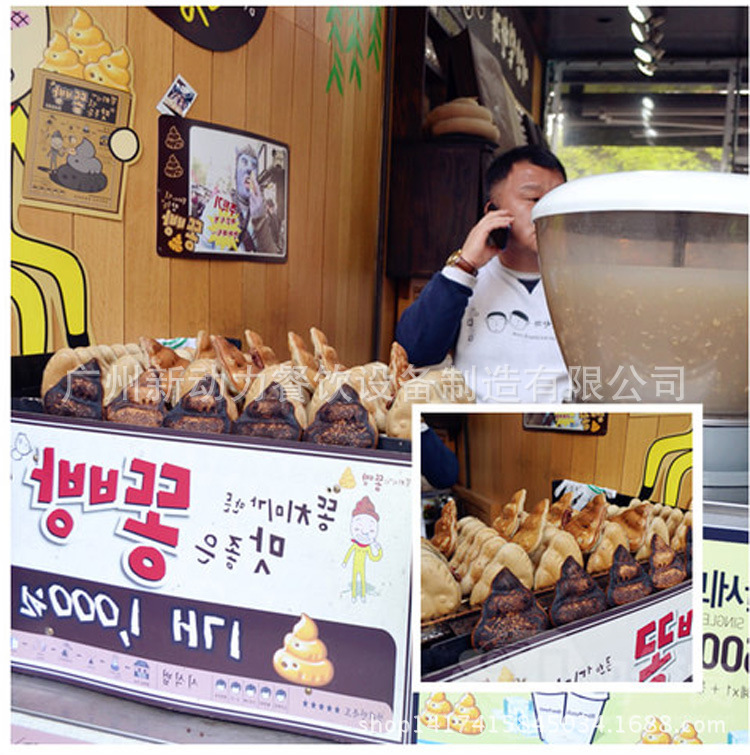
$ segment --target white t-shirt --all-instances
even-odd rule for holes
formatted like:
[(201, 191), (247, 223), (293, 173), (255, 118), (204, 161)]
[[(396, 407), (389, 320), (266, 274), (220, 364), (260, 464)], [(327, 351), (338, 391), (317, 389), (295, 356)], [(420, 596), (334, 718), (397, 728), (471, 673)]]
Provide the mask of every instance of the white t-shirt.
[(555, 336), (541, 279), (530, 293), (522, 281), (541, 277), (536, 273), (519, 273), (503, 266), (498, 257), (494, 257), (474, 277), (453, 266), (444, 268), (443, 275), (474, 289), (463, 317), (455, 349), (454, 364), (464, 375), (467, 382), (476, 392), (478, 402), (557, 403), (569, 398), (570, 384), (566, 367)]

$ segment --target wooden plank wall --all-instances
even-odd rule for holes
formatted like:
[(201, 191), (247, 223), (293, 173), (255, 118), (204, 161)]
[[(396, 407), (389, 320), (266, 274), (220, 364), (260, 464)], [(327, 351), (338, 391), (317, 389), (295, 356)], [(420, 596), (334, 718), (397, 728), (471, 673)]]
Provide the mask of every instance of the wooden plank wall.
[[(470, 452), (470, 490), (494, 501), (508, 501), (513, 493), (520, 488), (527, 488), (527, 509), (543, 498), (550, 497), (551, 480), (560, 478), (612, 488), (624, 494), (636, 496), (641, 489), (646, 452), (651, 443), (658, 438), (687, 431), (691, 426), (691, 414), (626, 413), (610, 413), (607, 435), (594, 436), (565, 432), (523, 430), (521, 413), (472, 413), (467, 415), (467, 430)], [(692, 475), (688, 473), (683, 480), (678, 505), (685, 506), (690, 499)], [(661, 501), (663, 488), (662, 468), (651, 501)], [(464, 482), (466, 460), (461, 458)]]
[[(143, 146), (139, 160), (129, 167), (123, 218), (119, 221), (21, 206), (18, 217), (23, 229), (31, 235), (73, 250), (86, 268), (89, 286), (90, 335), (95, 343), (129, 342), (143, 335), (158, 337), (193, 336), (199, 329), (239, 338), (247, 327), (259, 332), (282, 358), (287, 358), (287, 332), (292, 329), (307, 338), (310, 326), (322, 328), (346, 365), (370, 361), (372, 348), (384, 90), (383, 59), (378, 72), (372, 60), (362, 64), (362, 90), (345, 76), (342, 96), (334, 86), (325, 91), (333, 58), (325, 7), (270, 7), (256, 35), (242, 49), (214, 54), (187, 41), (143, 7), (85, 7), (115, 46), (126, 45), (133, 57), (134, 126)], [(188, 117), (255, 132), (290, 145), (289, 260), (285, 265), (237, 261), (185, 260), (159, 257), (155, 250), (156, 212), (157, 104), (178, 72), (199, 92)], [(69, 26), (74, 7), (50, 8), (51, 28), (63, 32)], [(57, 327), (52, 348), (65, 345)], [(18, 336), (14, 332), (11, 345), (18, 354)]]

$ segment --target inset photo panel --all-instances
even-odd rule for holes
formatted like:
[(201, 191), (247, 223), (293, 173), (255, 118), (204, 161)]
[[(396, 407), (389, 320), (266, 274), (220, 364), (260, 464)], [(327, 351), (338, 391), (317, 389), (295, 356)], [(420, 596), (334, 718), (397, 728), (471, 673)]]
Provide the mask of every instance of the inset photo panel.
[(701, 689), (701, 592), (694, 575), (701, 573), (702, 492), (702, 413), (700, 405), (535, 405), (528, 407), (441, 404), (416, 406), (413, 419), (413, 502), (415, 507), (412, 629), (413, 681), (428, 726), (430, 694), (445, 708), (451, 693), (503, 691), (522, 688), (539, 692), (564, 690), (697, 692)]

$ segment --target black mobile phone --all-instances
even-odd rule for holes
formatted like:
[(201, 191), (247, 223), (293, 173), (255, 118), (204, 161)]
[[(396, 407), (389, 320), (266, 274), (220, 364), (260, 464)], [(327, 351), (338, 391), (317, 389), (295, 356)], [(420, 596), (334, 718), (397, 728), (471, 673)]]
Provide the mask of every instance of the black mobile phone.
[[(507, 244), (510, 228), (511, 227), (503, 227), (501, 228), (493, 229), (489, 234), (489, 242), (500, 250), (503, 250)], [(497, 206), (492, 203), (490, 203), (488, 207), (489, 210), (498, 210)]]

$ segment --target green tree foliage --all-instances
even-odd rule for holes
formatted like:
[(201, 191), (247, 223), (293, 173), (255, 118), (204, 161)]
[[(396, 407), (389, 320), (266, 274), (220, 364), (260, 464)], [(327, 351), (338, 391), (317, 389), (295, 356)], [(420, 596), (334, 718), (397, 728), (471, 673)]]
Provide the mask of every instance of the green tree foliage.
[(673, 170), (716, 171), (720, 170), (722, 151), (720, 147), (693, 148), (656, 146), (587, 146), (571, 146), (559, 148), (556, 154), (565, 166), (569, 180), (589, 175), (617, 172), (644, 170)]

